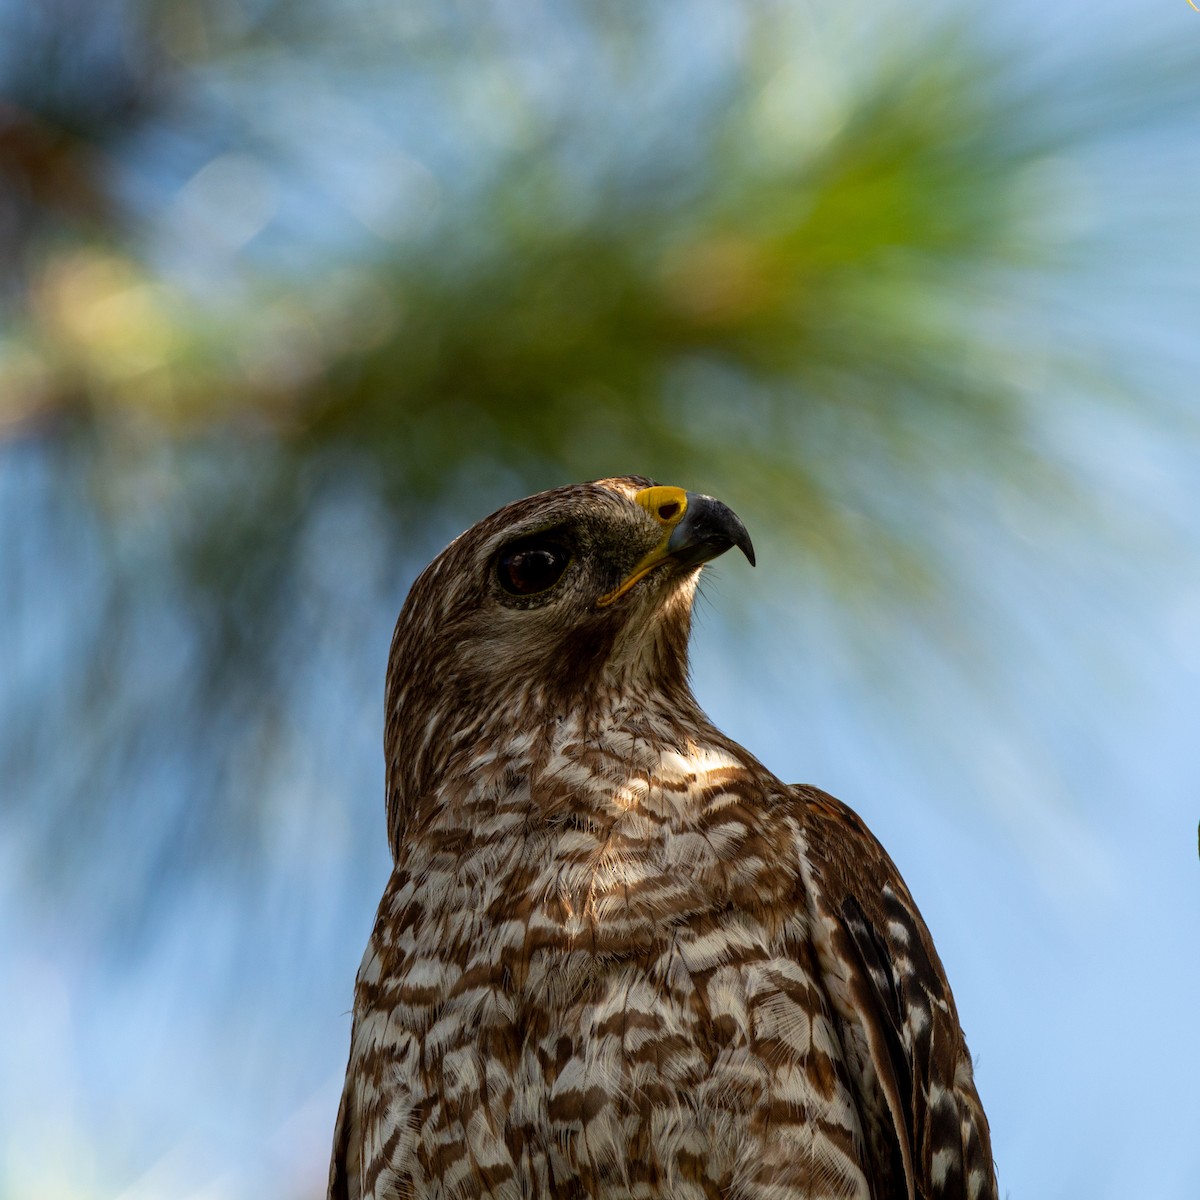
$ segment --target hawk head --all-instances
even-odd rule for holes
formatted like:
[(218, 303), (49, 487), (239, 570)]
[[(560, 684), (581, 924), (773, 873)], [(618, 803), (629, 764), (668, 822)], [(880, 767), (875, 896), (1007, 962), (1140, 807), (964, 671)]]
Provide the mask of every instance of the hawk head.
[(527, 729), (568, 713), (588, 714), (622, 702), (694, 708), (687, 684), (687, 648), (691, 606), (701, 565), (735, 545), (754, 563), (753, 547), (744, 525), (728, 506), (712, 498), (630, 476), (553, 489), (503, 507), (459, 536), (418, 576), (400, 613), (389, 659), (386, 708), (389, 812), (397, 802), (392, 793), (419, 794), (437, 785), (437, 775), (460, 753), (467, 753), (500, 723), (508, 730)]

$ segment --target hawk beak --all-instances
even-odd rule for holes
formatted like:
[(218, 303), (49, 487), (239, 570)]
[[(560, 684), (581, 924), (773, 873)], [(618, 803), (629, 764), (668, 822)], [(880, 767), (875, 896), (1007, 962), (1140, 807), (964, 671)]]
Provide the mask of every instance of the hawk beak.
[(755, 565), (755, 556), (751, 540), (743, 523), (728, 506), (712, 497), (688, 492), (676, 487), (655, 486), (638, 492), (633, 499), (647, 510), (663, 529), (663, 538), (615, 589), (600, 598), (597, 603), (602, 607), (611, 604), (659, 565), (670, 561), (685, 567), (700, 566), (735, 546), (741, 550), (751, 565)]

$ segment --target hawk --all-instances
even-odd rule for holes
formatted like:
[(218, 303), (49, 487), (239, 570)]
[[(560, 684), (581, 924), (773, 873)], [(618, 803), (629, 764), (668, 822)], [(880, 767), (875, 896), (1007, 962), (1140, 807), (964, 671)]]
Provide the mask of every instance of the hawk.
[(687, 684), (690, 611), (702, 565), (735, 545), (755, 561), (745, 525), (721, 501), (632, 476), (557, 488), (507, 506), (460, 535), (415, 581), (398, 621), (389, 658), (386, 700), (387, 824), (394, 866), (356, 982), (351, 1051), (330, 1169), (329, 1200), (607, 1200), (666, 1197), (676, 1200), (996, 1200), (989, 1134), (951, 992), (928, 931), (895, 865), (852, 810), (814, 787), (786, 785), (706, 718)]

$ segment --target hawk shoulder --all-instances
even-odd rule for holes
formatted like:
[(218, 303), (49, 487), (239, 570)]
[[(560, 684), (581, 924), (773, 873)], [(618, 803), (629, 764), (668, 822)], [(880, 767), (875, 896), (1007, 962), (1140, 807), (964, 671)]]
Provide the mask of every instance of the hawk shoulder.
[(997, 1195), (988, 1124), (974, 1084), (972, 1064), (948, 981), (927, 927), (895, 864), (858, 815), (845, 804), (813, 787), (798, 785), (791, 789), (805, 838), (805, 866), (816, 941), (830, 996), (845, 1029), (850, 1057), (859, 1071), (860, 1094), (884, 1099), (875, 1116), (877, 1169), (898, 1168), (909, 1200), (990, 1200)]

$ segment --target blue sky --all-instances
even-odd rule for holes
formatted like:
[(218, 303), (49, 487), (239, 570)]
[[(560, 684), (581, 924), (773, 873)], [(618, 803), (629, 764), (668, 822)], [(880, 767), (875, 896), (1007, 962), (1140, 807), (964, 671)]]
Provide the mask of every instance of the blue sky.
[[(1002, 1183), (1010, 1196), (1190, 1197), (1199, 1176), (1196, 1005), (1200, 993), (1195, 718), (1200, 671), (1195, 608), (1200, 589), (1200, 557), (1188, 511), (1196, 489), (1189, 458), (1165, 442), (1157, 462), (1130, 455), (1120, 427), (1092, 436), (1086, 469), (1099, 471), (1119, 504), (1161, 506), (1181, 521), (1138, 549), (1109, 529), (1029, 528), (974, 496), (944, 515), (944, 535), (963, 548), (965, 572), (989, 599), (975, 630), (1004, 666), (982, 686), (939, 654), (937, 611), (892, 612), (850, 636), (843, 604), (781, 560), (767, 537), (757, 572), (734, 560), (717, 563), (701, 602), (695, 652), (695, 689), (713, 717), (785, 779), (816, 783), (856, 806), (890, 850), (926, 913), (955, 989), (993, 1127)], [(241, 890), (202, 876), (143, 950), (116, 958), (73, 926), (72, 913), (12, 891), (18, 870), (0, 872), (0, 966), (12, 1007), (0, 1048), (0, 1112), (7, 1186), (11, 1196), (229, 1197), (313, 1195), (323, 1168), (347, 1044), (350, 985), (387, 867), (382, 833), (378, 685), (392, 611), (373, 613), (360, 625), (364, 667), (330, 697), (295, 716), (296, 761), (279, 780), (281, 822), (252, 905)], [(363, 821), (378, 837), (348, 873), (342, 862), (350, 821)], [(338, 731), (314, 754), (302, 749), (320, 724)], [(303, 792), (326, 789), (353, 813), (306, 800)], [(9, 832), (0, 857), (13, 862), (21, 849)]]

